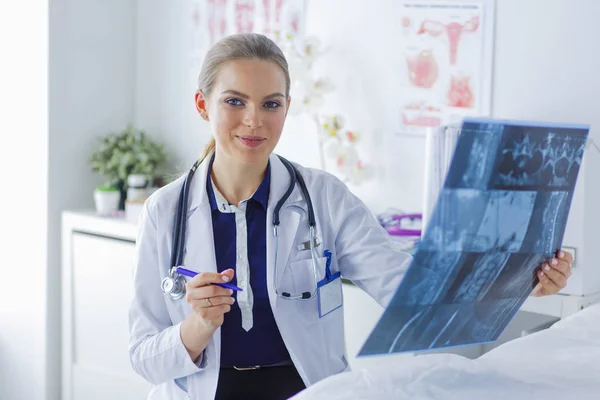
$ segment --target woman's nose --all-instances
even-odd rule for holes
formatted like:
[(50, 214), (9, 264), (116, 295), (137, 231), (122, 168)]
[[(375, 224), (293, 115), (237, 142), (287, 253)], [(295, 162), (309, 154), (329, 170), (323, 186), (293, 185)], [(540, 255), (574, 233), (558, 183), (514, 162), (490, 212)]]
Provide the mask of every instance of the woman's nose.
[(261, 120), (259, 111), (254, 107), (247, 107), (247, 111), (244, 117), (243, 121), (244, 125), (252, 129), (256, 129), (261, 127), (262, 126), (262, 122)]

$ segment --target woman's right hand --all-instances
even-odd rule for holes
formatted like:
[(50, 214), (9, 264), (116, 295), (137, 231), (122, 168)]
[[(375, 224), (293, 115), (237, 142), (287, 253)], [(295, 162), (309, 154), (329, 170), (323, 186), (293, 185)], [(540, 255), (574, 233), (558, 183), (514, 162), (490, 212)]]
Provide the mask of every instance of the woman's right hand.
[(230, 311), (231, 307), (235, 300), (232, 296), (233, 291), (216, 285), (211, 285), (211, 283), (222, 283), (231, 281), (234, 275), (234, 271), (231, 268), (220, 273), (203, 272), (197, 275), (186, 283), (186, 301), (194, 311), (197, 318), (201, 325), (214, 330), (223, 324), (224, 318), (224, 314)]
[(231, 268), (221, 273), (212, 273), (204, 272), (197, 275), (186, 283), (186, 301), (194, 311), (188, 315), (181, 325), (181, 339), (191, 358), (195, 362), (206, 347), (216, 329), (223, 324), (225, 313), (229, 312), (234, 301), (232, 294), (232, 290), (213, 285), (210, 283), (221, 283), (231, 281), (234, 275), (234, 271)]

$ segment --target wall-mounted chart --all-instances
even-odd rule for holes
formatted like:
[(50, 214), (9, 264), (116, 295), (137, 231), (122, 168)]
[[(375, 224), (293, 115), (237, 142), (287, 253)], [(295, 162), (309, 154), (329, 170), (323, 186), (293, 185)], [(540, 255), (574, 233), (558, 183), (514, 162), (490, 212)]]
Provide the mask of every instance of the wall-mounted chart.
[(402, 66), (400, 73), (402, 78), (402, 86), (399, 91), (401, 99), (401, 119), (404, 130), (428, 128), (433, 128), (459, 120), (463, 117), (489, 115), (490, 111), (492, 68), (494, 0), (484, 0), (474, 1), (464, 0), (462, 1), (406, 1), (401, 4), (399, 18), (402, 28), (402, 33), (399, 39), (400, 49), (406, 62)]
[(191, 0), (189, 4), (189, 11), (193, 41), (191, 51), (200, 57), (216, 42), (229, 34), (255, 32), (264, 34), (276, 40), (288, 36), (297, 37), (302, 35), (304, 29), (305, 15), (305, 0)]

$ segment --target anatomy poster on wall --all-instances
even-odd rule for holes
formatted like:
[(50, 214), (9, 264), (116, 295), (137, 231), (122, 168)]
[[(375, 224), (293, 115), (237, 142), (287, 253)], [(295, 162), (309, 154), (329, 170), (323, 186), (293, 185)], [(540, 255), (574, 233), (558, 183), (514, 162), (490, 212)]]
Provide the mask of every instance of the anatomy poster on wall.
[(403, 127), (407, 130), (438, 126), (459, 120), (465, 116), (474, 116), (487, 115), (489, 111), (491, 83), (491, 65), (493, 10), (493, 0), (472, 1), (406, 1), (401, 4), (399, 19), (402, 29), (399, 40), (400, 48), (404, 61), (401, 67), (401, 118)]
[(298, 37), (302, 35), (304, 29), (305, 15), (305, 0), (190, 0), (190, 6), (189, 13), (191, 22), (193, 42), (191, 46), (192, 55), (197, 58), (202, 58), (203, 54), (215, 43), (225, 36), (237, 33), (253, 32), (262, 33), (276, 40), (287, 36)]
[(370, 355), (423, 350), (490, 342), (497, 339), (538, 283), (537, 272), (544, 262), (552, 258), (561, 247), (571, 203), (589, 132), (589, 126), (503, 121), (484, 119), (465, 119), (447, 177), (428, 226), (411, 264), (386, 310), (361, 350), (361, 355)]

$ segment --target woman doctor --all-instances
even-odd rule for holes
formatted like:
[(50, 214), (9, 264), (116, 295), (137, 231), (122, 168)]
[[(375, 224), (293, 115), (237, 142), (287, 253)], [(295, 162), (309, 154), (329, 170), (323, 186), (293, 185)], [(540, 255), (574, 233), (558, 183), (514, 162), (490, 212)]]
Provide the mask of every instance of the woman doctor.
[[(199, 274), (187, 279), (185, 296), (175, 301), (161, 290), (161, 280), (169, 274), (175, 210), (185, 176), (156, 192), (145, 204), (137, 244), (137, 257), (134, 279), (135, 290), (130, 312), (130, 358), (134, 370), (154, 385), (149, 399), (286, 399), (309, 385), (349, 368), (345, 358), (343, 323), (339, 279), (324, 279), (328, 258), (331, 274), (339, 272), (371, 295), (383, 306), (389, 302), (410, 261), (410, 255), (392, 250), (388, 235), (369, 211), (338, 179), (323, 171), (295, 166), (312, 197), (316, 226), (316, 237), (311, 247), (306, 202), (297, 184), (279, 211), (280, 223), (276, 239), (273, 232), (273, 216), (276, 205), (290, 185), (291, 177), (282, 160), (272, 153), (280, 137), (290, 104), (288, 65), (280, 49), (269, 39), (259, 34), (242, 34), (226, 37), (211, 48), (204, 61), (195, 100), (199, 115), (211, 124), (212, 136), (189, 188), (183, 266)], [(562, 253), (538, 274), (540, 281), (534, 295), (552, 294), (563, 288), (570, 273), (571, 254)], [(329, 282), (326, 301), (315, 294), (318, 281)], [(212, 283), (231, 282), (243, 289), (237, 293)], [(316, 277), (312, 260), (316, 252)], [(301, 299), (303, 292), (310, 298)]]

